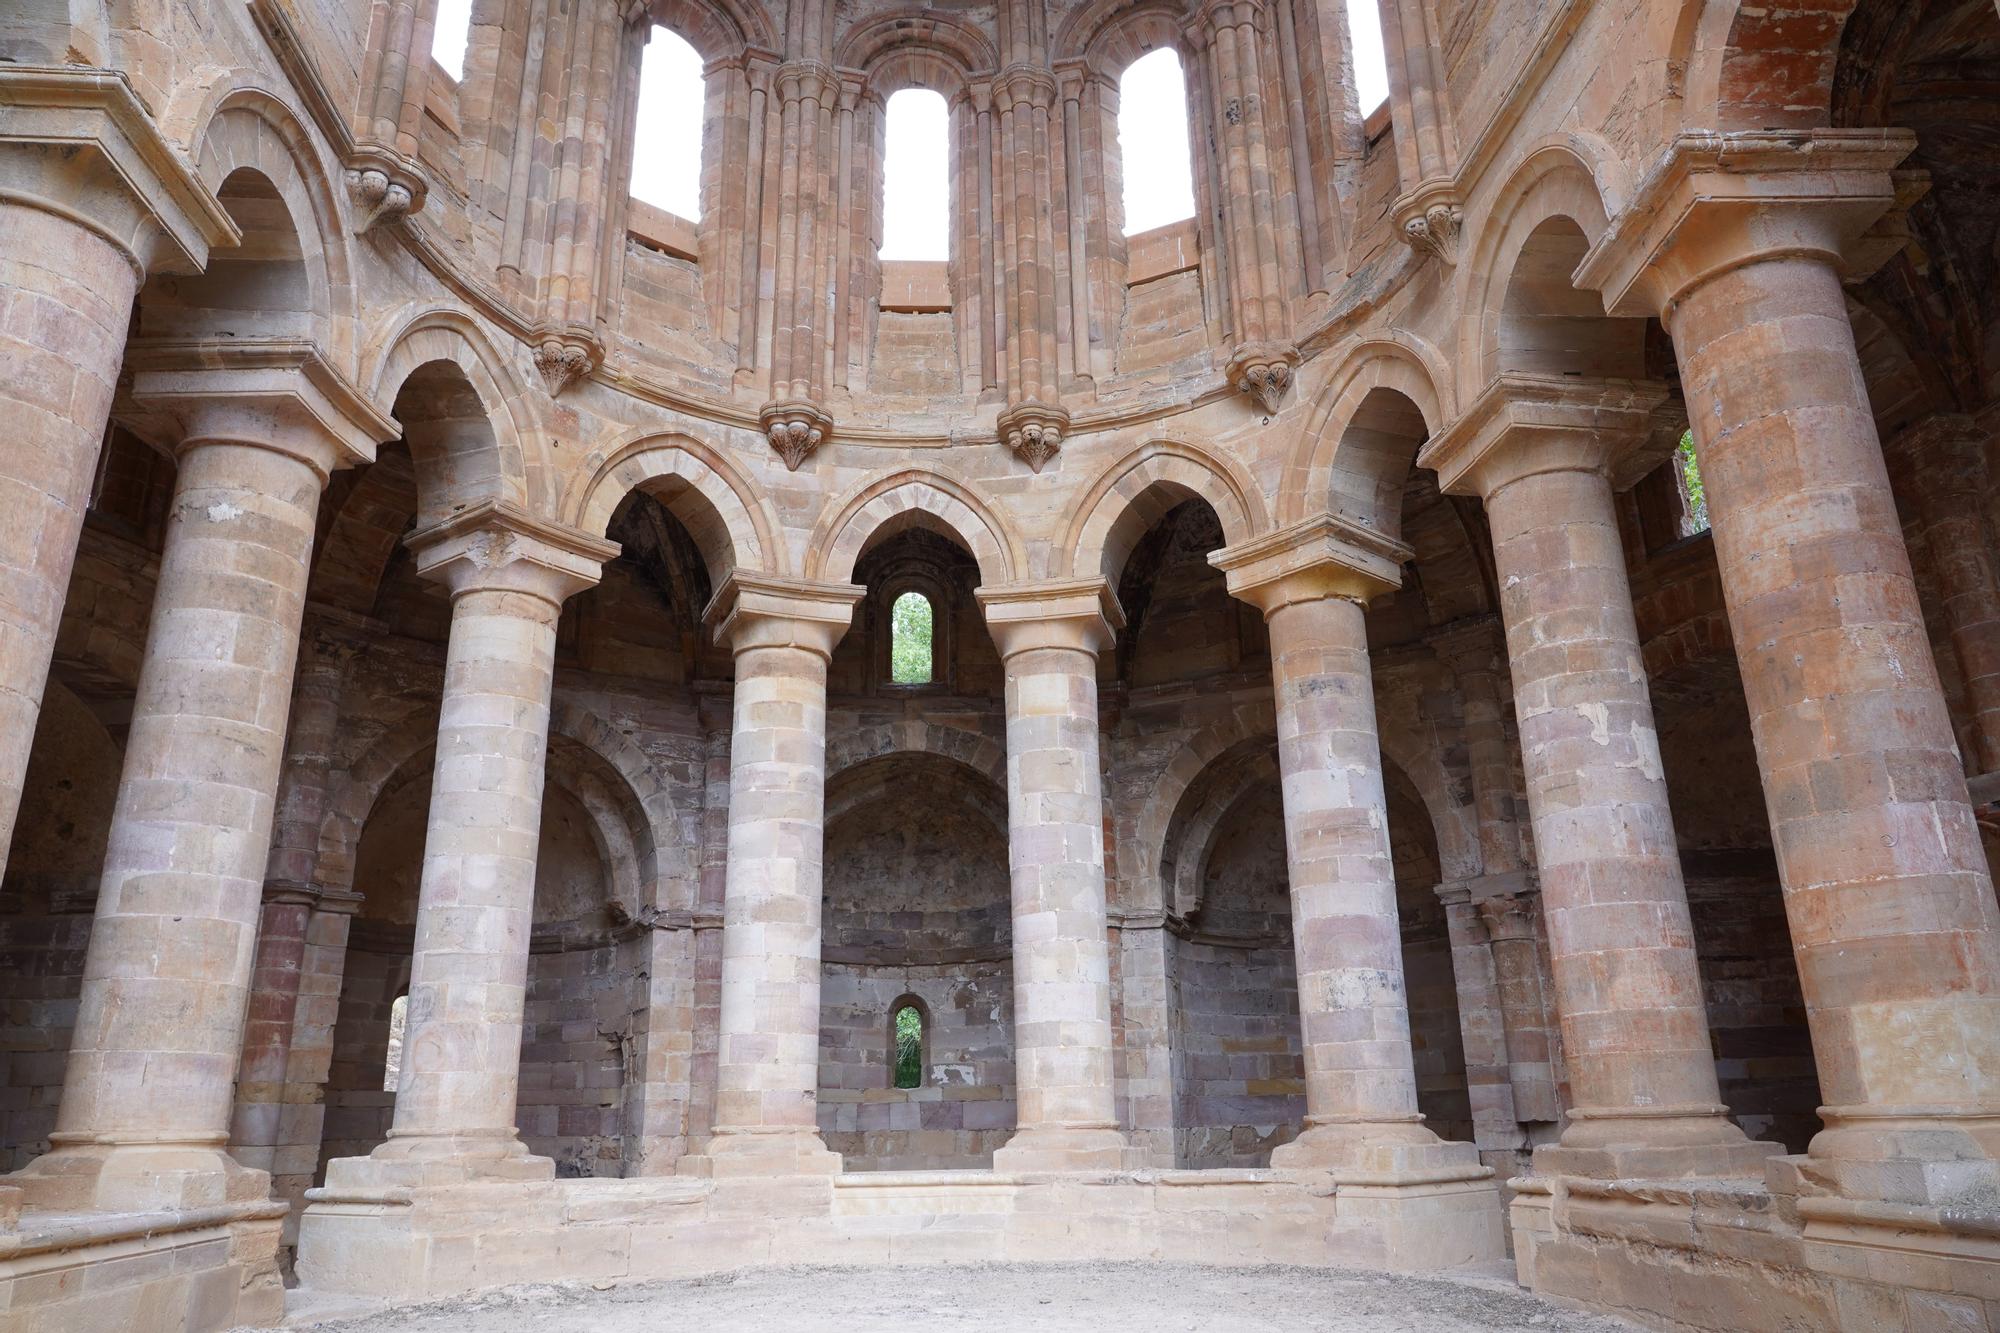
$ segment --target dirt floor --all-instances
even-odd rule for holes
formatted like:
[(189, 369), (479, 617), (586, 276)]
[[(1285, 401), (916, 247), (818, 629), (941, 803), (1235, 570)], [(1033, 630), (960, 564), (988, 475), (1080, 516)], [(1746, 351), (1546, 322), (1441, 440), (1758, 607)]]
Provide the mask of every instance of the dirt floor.
[(1501, 1281), (1481, 1278), (1441, 1279), (1283, 1267), (1238, 1268), (1082, 1263), (1054, 1265), (987, 1264), (946, 1268), (777, 1268), (695, 1280), (594, 1286), (575, 1283), (530, 1285), (479, 1296), (360, 1315), (297, 1308), (287, 1325), (332, 1333), (626, 1333), (797, 1330), (801, 1333), (878, 1333), (882, 1330), (1003, 1330), (1007, 1333), (1101, 1333), (1127, 1329), (1148, 1333), (1271, 1333), (1318, 1329), (1330, 1333), (1454, 1333), (1531, 1329), (1554, 1333), (1629, 1333), (1634, 1325), (1557, 1309)]

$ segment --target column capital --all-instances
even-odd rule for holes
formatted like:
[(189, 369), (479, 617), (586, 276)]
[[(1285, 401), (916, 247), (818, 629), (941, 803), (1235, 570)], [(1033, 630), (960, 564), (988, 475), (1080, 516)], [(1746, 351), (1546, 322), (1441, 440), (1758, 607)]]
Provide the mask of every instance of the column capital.
[(731, 572), (702, 615), (704, 624), (711, 628), (715, 643), (726, 644), (737, 654), (757, 648), (796, 647), (826, 659), (851, 625), (855, 606), (866, 593), (862, 586), (773, 576), (739, 569)]
[(1876, 268), (1897, 248), (1895, 220), (1885, 233), (1876, 225), (1922, 192), (1919, 178), (1898, 182), (1890, 173), (1915, 148), (1915, 134), (1902, 129), (1822, 129), (1685, 133), (1676, 138), (1646, 172), (1624, 208), (1588, 252), (1575, 273), (1575, 285), (1602, 293), (1607, 313), (1618, 316), (1670, 315), (1681, 296), (1710, 278), (1763, 258), (1814, 254), (1858, 277)]
[(122, 73), (103, 69), (0, 64), (0, 111), (8, 126), (0, 146), (0, 196), (69, 219), (102, 237), (126, 255), (142, 278), (151, 269), (194, 274), (207, 266), (210, 248), (238, 245), (242, 234), (215, 196), (160, 133)]
[(1414, 557), (1410, 546), (1370, 528), (1325, 512), (1210, 554), (1208, 563), (1225, 573), (1229, 593), (1257, 607), (1267, 619), (1278, 610), (1297, 602), (1336, 598), (1362, 604), (1400, 587), (1402, 565)]
[(603, 563), (619, 554), (620, 546), (568, 527), (534, 517), (509, 500), (481, 502), (410, 535), (405, 541), (416, 557), (418, 574), (444, 584), (454, 598), (475, 591), (519, 592), (559, 609), (567, 598), (597, 583)]
[(1109, 583), (1100, 577), (980, 588), (974, 591), (1003, 660), (1020, 652), (1044, 648), (1068, 649), (1098, 654), (1112, 646), (1126, 619)]
[(1473, 403), (1422, 448), (1416, 464), (1436, 471), (1443, 492), (1489, 498), (1502, 487), (1524, 477), (1548, 472), (1585, 471), (1603, 474), (1617, 490), (1638, 480), (1662, 460), (1647, 446), (1656, 440), (1652, 414), (1668, 395), (1667, 385), (1655, 381), (1545, 375), (1506, 371), (1495, 376)]
[(200, 442), (219, 441), (259, 445), (296, 457), (325, 478), (338, 468), (373, 462), (377, 445), (398, 438), (401, 428), (335, 368), (313, 341), (291, 338), (195, 338), (143, 338), (130, 343), (124, 363), (133, 374), (130, 398), (145, 413), (158, 418), (143, 423), (178, 449)]
[(1486, 614), (1459, 619), (1430, 632), (1426, 640), (1437, 657), (1459, 676), (1482, 673), (1495, 674), (1506, 668), (1507, 652), (1504, 627), (1497, 615)]

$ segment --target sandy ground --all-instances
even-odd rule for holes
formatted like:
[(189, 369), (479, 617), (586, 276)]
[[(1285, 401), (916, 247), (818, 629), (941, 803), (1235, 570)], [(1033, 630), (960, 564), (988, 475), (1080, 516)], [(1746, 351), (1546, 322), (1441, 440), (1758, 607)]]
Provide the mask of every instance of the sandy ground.
[(801, 1333), (881, 1333), (885, 1330), (1003, 1330), (1007, 1333), (1183, 1333), (1268, 1333), (1315, 1330), (1331, 1333), (1459, 1333), (1530, 1329), (1548, 1333), (1629, 1333), (1636, 1325), (1557, 1309), (1499, 1280), (1417, 1278), (1284, 1267), (1230, 1268), (1138, 1263), (1048, 1265), (991, 1264), (945, 1268), (776, 1268), (695, 1280), (594, 1286), (580, 1283), (529, 1285), (462, 1299), (356, 1315), (298, 1306), (286, 1324), (325, 1333), (626, 1333), (797, 1330)]

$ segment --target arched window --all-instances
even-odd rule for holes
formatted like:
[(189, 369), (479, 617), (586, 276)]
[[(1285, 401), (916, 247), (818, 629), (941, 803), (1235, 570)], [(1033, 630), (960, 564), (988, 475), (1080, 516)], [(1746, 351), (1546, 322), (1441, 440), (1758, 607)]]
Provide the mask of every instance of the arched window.
[(1673, 463), (1678, 483), (1680, 507), (1679, 537), (1693, 536), (1709, 530), (1710, 522), (1703, 483), (1690, 429), (1684, 433), (1676, 449)]
[(654, 25), (643, 55), (634, 138), (630, 194), (636, 199), (692, 221), (699, 221), (701, 201), (701, 152), (704, 123), (704, 80), (702, 58), (686, 40), (670, 29)]
[(1346, 0), (1358, 105), (1364, 119), (1387, 98), (1388, 90), (1385, 47), (1380, 22), (1379, 0)]
[(893, 1086), (899, 1089), (913, 1089), (923, 1086), (925, 1069), (925, 1016), (919, 1003), (911, 996), (898, 1001), (892, 1012), (891, 1031), (893, 1046), (894, 1073)]
[(1123, 174), (1124, 233), (1131, 236), (1194, 215), (1186, 87), (1179, 55), (1170, 48), (1159, 49), (1131, 63), (1120, 78), (1118, 135)]
[(408, 998), (406, 994), (396, 998), (391, 1007), (389, 1021), (385, 1064), (382, 1087), (384, 1091), (397, 1091), (407, 1020)]
[(933, 261), (949, 259), (949, 195), (947, 190), (949, 114), (944, 98), (935, 91), (911, 88), (894, 93), (886, 103), (883, 174), (883, 238), (880, 255), (881, 259)]
[(891, 611), (891, 681), (900, 684), (928, 684), (934, 680), (934, 611), (931, 601), (922, 592), (908, 591), (895, 598)]
[(432, 57), (455, 80), (462, 81), (469, 38), (472, 0), (438, 0), (431, 50)]

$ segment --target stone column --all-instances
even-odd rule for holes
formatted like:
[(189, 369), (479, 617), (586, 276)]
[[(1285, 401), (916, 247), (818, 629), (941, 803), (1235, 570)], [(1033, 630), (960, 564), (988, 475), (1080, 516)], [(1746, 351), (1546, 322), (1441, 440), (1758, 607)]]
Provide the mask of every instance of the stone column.
[(1324, 514), (1210, 557), (1227, 574), (1230, 592), (1261, 609), (1269, 625), (1307, 1091), (1306, 1127), (1298, 1139), (1273, 1153), (1274, 1167), (1391, 1171), (1456, 1162), (1483, 1174), (1472, 1144), (1447, 1145), (1422, 1124), (1418, 1113), (1394, 876), (1364, 617), (1367, 600), (1398, 587), (1407, 546)]
[(816, 1113), (820, 1008), (826, 670), (831, 652), (849, 626), (862, 588), (765, 577), (737, 570), (718, 592), (706, 616), (720, 642), (730, 645), (735, 665), (714, 1129), (705, 1156), (688, 1168), (723, 1175), (836, 1174), (840, 1161), (819, 1136)]
[(1652, 170), (1623, 218), (1586, 257), (1578, 282), (1602, 290), (1616, 312), (1659, 310), (1673, 338), (1707, 493), (1723, 590), (1738, 651), (1825, 1107), (1808, 1169), (1825, 1184), (1856, 1198), (1989, 1209), (2000, 1180), (2000, 918), (1918, 603), (1840, 283), (1899, 246), (1894, 227), (1874, 229), (1897, 195), (1889, 173), (1915, 142), (1905, 130), (1687, 136)]
[(206, 263), (209, 245), (233, 243), (237, 234), (226, 214), (158, 135), (122, 78), (104, 71), (0, 66), (0, 112), (8, 137), (0, 146), (0, 390), (0, 420), (7, 422), (8, 447), (0, 452), (0, 874), (4, 869), (58, 625), (122, 358), (136, 291), (149, 268), (195, 273)]
[(1502, 682), (1506, 632), (1494, 617), (1482, 617), (1453, 625), (1431, 636), (1430, 645), (1451, 671), (1460, 689), (1464, 733), (1478, 828), (1482, 874), (1489, 877), (1519, 874), (1525, 869), (1514, 792), (1514, 762), (1505, 727)]
[(1007, 723), (1010, 872), (1012, 896), (1017, 1132), (995, 1155), (995, 1170), (1105, 1170), (1137, 1164), (1140, 1156), (1118, 1128), (1114, 1091), (1104, 841), (1096, 677), (1098, 654), (1111, 646), (1122, 615), (1103, 580), (982, 588), (977, 593), (1004, 664)]
[(313, 1162), (282, 1171), (277, 1161), (282, 1146), (298, 1147), (297, 1116), (304, 1107), (291, 1096), (290, 1060), (301, 985), (306, 969), (311, 927), (320, 895), (312, 879), (319, 835), (325, 812), (331, 751), (337, 734), (341, 689), (350, 652), (346, 644), (308, 629), (301, 643), (289, 718), (290, 726), (265, 877), (263, 903), (230, 1132), (230, 1154), (243, 1166), (271, 1173), (276, 1195), (298, 1205), (317, 1168), (317, 1134), (312, 1136)]
[(557, 625), (564, 600), (596, 582), (602, 563), (618, 553), (615, 545), (528, 516), (506, 501), (488, 501), (463, 511), (410, 537), (419, 572), (450, 589), (452, 614), (418, 903), (407, 1022), (392, 1127), (370, 1157), (341, 1159), (329, 1166), (328, 1186), (441, 1183), (468, 1178), (548, 1178), (553, 1162), (528, 1154), (516, 1131), (518, 1083)]
[(1650, 466), (1634, 452), (1650, 435), (1650, 413), (1664, 392), (1655, 385), (1508, 374), (1498, 377), (1468, 410), (1419, 455), (1448, 492), (1480, 494), (1490, 519), (1558, 1004), (1577, 1105), (1559, 1144), (1536, 1150), (1537, 1171), (1585, 1175), (1660, 1176), (1757, 1174), (1776, 1144), (1751, 1145), (1721, 1105), (1678, 852), (1613, 504), (1613, 482)]
[(133, 397), (179, 445), (175, 492), (108, 846), (53, 1149), (17, 1177), (33, 1206), (119, 1208), (197, 1207), (265, 1196), (264, 1173), (242, 1169), (225, 1152), (318, 500), (334, 467), (367, 458), (396, 428), (332, 372), (308, 344), (244, 341), (135, 344)]
[(1975, 774), (2000, 771), (2000, 584), (1984, 514), (1985, 453), (1991, 440), (1971, 417), (1942, 413), (1906, 430), (1890, 447), (1909, 464), (1910, 498), (1929, 549), (1950, 640), (1972, 712)]
[(1561, 1120), (1562, 1112), (1554, 1061), (1554, 1027), (1549, 1014), (1537, 934), (1535, 894), (1525, 892), (1484, 897), (1476, 901), (1492, 954), (1516, 1118), (1526, 1124), (1552, 1124)]
[(1466, 880), (1440, 884), (1435, 892), (1443, 907), (1452, 962), (1475, 1143), (1483, 1153), (1499, 1155), (1513, 1172), (1527, 1143), (1515, 1107), (1499, 981), (1491, 942)]

